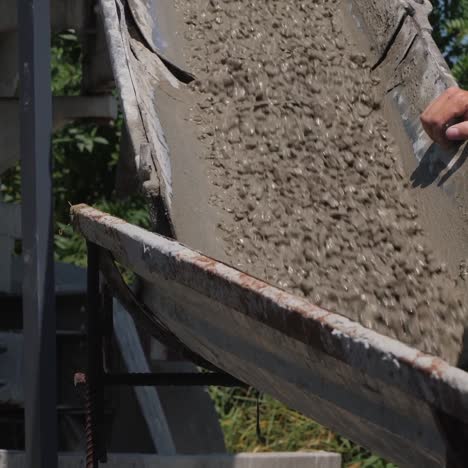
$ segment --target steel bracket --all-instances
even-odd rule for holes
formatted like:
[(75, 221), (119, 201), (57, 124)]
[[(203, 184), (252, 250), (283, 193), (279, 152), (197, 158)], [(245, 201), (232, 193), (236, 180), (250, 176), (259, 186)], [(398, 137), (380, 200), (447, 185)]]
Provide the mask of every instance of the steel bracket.
[[(120, 295), (124, 294), (122, 286), (116, 287), (116, 273), (110, 274), (109, 259), (109, 252), (88, 241), (87, 245), (88, 259), (87, 282), (87, 311), (86, 315), (87, 367), (86, 372), (76, 372), (74, 378), (75, 386), (84, 389), (86, 416), (86, 468), (97, 468), (100, 462), (107, 462), (107, 456), (105, 430), (105, 388), (111, 386), (207, 386), (246, 387), (244, 383), (219, 370), (196, 373), (117, 373), (111, 371), (111, 347), (113, 332), (113, 297), (112, 292), (120, 291)], [(132, 303), (137, 309), (144, 310), (145, 306), (133, 295), (124, 302)], [(111, 289), (109, 282), (109, 276), (113, 276), (113, 280)]]

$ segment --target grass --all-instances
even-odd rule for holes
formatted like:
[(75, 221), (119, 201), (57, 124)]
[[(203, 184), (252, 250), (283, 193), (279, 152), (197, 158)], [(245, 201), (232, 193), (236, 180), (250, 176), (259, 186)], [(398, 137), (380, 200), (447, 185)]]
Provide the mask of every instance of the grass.
[(355, 444), (347, 439), (332, 432), (314, 421), (287, 407), (269, 396), (263, 395), (259, 397), (260, 407), (260, 438), (257, 432), (257, 394), (256, 390), (228, 389), (221, 389), (216, 387), (209, 390), (215, 403), (220, 419), (228, 451), (232, 453), (247, 452), (296, 451), (312, 451), (323, 450), (341, 454), (343, 459), (343, 466), (347, 468), (396, 468), (396, 465), (387, 462)]

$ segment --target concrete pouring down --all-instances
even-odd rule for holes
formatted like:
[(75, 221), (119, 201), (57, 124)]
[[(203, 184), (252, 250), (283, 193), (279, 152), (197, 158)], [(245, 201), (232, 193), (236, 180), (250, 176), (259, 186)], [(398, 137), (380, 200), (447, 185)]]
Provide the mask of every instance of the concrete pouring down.
[[(466, 286), (456, 261), (450, 263), (446, 253), (458, 249), (456, 259), (467, 254), (459, 248), (465, 227), (453, 228), (457, 218), (449, 206), (437, 204), (418, 192), (424, 184), (412, 183), (408, 159), (414, 159), (413, 150), (386, 99), (389, 93), (385, 55), (375, 60), (376, 48), (366, 50), (348, 23), (348, 1), (281, 2), (178, 0), (179, 27), (185, 32), (179, 36), (189, 68), (197, 79), (189, 84), (192, 105), (190, 125), (197, 129), (198, 144), (193, 146), (206, 171), (205, 179), (192, 181), (198, 187), (208, 186), (211, 208), (202, 221), (216, 224), (224, 259), (237, 268), (308, 299), (315, 304), (344, 314), (369, 328), (460, 365), (467, 311), (464, 301)], [(186, 235), (183, 241), (213, 256), (219, 256)], [(405, 30), (407, 13), (396, 26)], [(412, 52), (410, 44), (400, 63)]]
[[(119, 78), (124, 67), (113, 61), (138, 166), (143, 147), (150, 147), (150, 161), (143, 186), (161, 194), (176, 238), (192, 247), (322, 306), (342, 313), (365, 326), (463, 367), (463, 338), (466, 319), (464, 271), (468, 234), (465, 218), (463, 169), (447, 182), (434, 176), (428, 184), (426, 168), (438, 167), (437, 149), (428, 151), (417, 117), (429, 100), (453, 82), (436, 47), (428, 41), (427, 2), (395, 0), (370, 9), (361, 1), (270, 2), (179, 0), (175, 3), (157, 2), (160, 17), (170, 19), (163, 38), (168, 57), (195, 75), (195, 81), (184, 83), (174, 79), (146, 41), (148, 25), (141, 14), (126, 15), (119, 26), (127, 35), (107, 35), (116, 58), (126, 36), (137, 59), (128, 53), (132, 80)], [(374, 42), (352, 25), (350, 7), (356, 4), (365, 15), (362, 25), (373, 27)], [(156, 133), (139, 123), (135, 109), (144, 121), (151, 114), (151, 125), (157, 121)], [(116, 9), (114, 0), (101, 0), (104, 11)], [(142, 37), (135, 33), (130, 25), (136, 22)]]

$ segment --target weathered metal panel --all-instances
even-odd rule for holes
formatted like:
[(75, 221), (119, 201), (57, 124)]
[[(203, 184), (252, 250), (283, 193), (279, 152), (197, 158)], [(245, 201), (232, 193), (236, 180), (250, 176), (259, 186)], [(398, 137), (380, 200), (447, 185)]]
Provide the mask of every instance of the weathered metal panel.
[(168, 147), (165, 140), (164, 133), (157, 114), (155, 99), (155, 88), (161, 80), (174, 87), (178, 87), (178, 81), (167, 68), (156, 53), (139, 40), (130, 32), (132, 27), (128, 22), (125, 6), (120, 0), (101, 0), (100, 3), (111, 61), (121, 100), (132, 148), (132, 152), (135, 158), (135, 167), (138, 171), (140, 163), (139, 155), (142, 146), (150, 145), (153, 166), (150, 181), (154, 192), (162, 197), (165, 203), (165, 208), (170, 212), (171, 208), (172, 186), (171, 166)]
[(433, 412), (440, 411), (468, 423), (468, 374), (443, 361), (367, 329), (339, 315), (329, 312), (172, 241), (134, 226), (85, 205), (79, 205), (72, 208), (75, 227), (89, 240), (109, 250), (117, 260), (144, 278), (153, 286), (153, 294), (148, 303), (157, 317), (189, 347), (220, 368), (274, 396), (335, 430), (405, 466), (444, 466), (446, 449), (444, 435)]

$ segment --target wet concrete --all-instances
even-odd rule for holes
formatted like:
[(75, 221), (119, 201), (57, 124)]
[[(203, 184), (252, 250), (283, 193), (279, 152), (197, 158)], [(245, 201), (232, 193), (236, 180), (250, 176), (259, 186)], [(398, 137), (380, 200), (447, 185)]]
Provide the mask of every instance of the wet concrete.
[(197, 125), (199, 142), (206, 157), (211, 209), (221, 214), (216, 222), (224, 244), (224, 254), (234, 266), (309, 299), (316, 304), (345, 315), (368, 327), (456, 363), (462, 346), (463, 326), (467, 314), (463, 305), (464, 283), (440, 259), (428, 233), (431, 223), (422, 222), (416, 201), (411, 193), (409, 175), (404, 171), (401, 149), (396, 145), (382, 108), (383, 96), (379, 71), (371, 72), (371, 63), (345, 28), (340, 3), (333, 0), (300, 1), (296, 2), (241, 0), (178, 0), (179, 11), (185, 11), (185, 55), (191, 70), (198, 78), (190, 85), (195, 103), (190, 120)]

